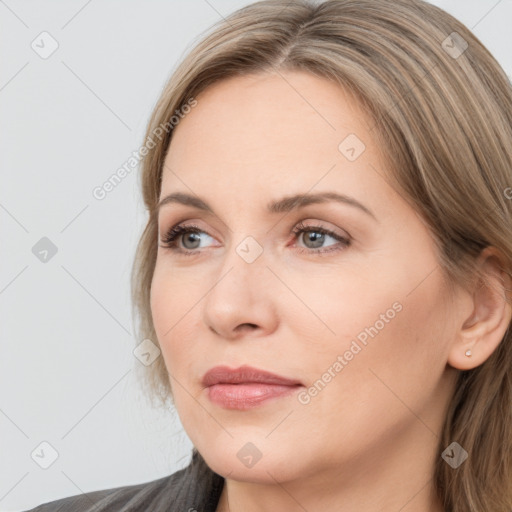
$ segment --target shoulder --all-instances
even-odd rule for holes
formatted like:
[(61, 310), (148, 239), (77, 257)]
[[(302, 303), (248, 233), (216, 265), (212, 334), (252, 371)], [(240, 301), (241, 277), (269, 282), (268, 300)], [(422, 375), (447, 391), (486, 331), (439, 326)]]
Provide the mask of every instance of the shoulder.
[(141, 512), (149, 510), (153, 512), (215, 512), (225, 479), (213, 472), (206, 464), (198, 452), (194, 449), (192, 460), (189, 466), (168, 476), (144, 483), (94, 491), (63, 498), (42, 504), (24, 512)]
[[(159, 479), (145, 483), (100, 490), (71, 496), (42, 504), (25, 512), (101, 512), (109, 510), (127, 510), (134, 511), (142, 510), (153, 501), (163, 492), (172, 490), (172, 482), (179, 484), (181, 479), (176, 472), (175, 474)], [(125, 507), (129, 502), (130, 508)]]

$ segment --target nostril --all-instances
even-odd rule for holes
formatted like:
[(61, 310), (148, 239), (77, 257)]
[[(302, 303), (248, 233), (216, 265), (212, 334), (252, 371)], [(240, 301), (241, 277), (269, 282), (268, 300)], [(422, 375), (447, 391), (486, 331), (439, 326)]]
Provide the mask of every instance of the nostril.
[(244, 323), (237, 327), (237, 330), (245, 331), (246, 330), (253, 330), (258, 327), (256, 324), (248, 323)]

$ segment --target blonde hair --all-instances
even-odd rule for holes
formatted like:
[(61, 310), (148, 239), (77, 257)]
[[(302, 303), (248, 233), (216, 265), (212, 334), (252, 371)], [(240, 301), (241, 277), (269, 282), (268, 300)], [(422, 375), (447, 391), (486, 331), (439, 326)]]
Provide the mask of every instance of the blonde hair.
[[(372, 129), (398, 187), (429, 228), (439, 250), (439, 266), (455, 282), (468, 287), (478, 273), (476, 258), (484, 247), (495, 246), (503, 254), (507, 274), (512, 266), (512, 94), (507, 76), (488, 50), (464, 25), (443, 10), (420, 0), (329, 0), (324, 2), (268, 0), (248, 5), (220, 22), (197, 44), (176, 69), (162, 93), (149, 122), (145, 139), (155, 142), (142, 163), (141, 187), (149, 218), (138, 245), (132, 273), (132, 298), (139, 339), (149, 338), (158, 345), (150, 309), (150, 291), (158, 244), (156, 205), (159, 199), (163, 163), (174, 130), (158, 130), (204, 89), (222, 79), (246, 74), (300, 70), (333, 80), (355, 96), (373, 124)], [(461, 371), (440, 438), (434, 478), (435, 488), (447, 512), (503, 512), (512, 510), (512, 334), (510, 325), (500, 345), (482, 365), (469, 371)], [(147, 392), (165, 405), (172, 399), (169, 376), (161, 356), (149, 368), (144, 378)], [(469, 458), (455, 470), (440, 457), (443, 450), (455, 440), (469, 453)]]

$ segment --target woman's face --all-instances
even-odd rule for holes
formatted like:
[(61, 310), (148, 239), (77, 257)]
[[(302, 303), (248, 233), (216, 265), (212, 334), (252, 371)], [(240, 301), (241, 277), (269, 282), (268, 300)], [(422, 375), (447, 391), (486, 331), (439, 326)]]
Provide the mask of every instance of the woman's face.
[[(381, 154), (372, 137), (371, 127), (355, 102), (334, 83), (302, 72), (237, 77), (215, 84), (197, 97), (198, 104), (177, 126), (165, 162), (160, 200), (177, 192), (209, 206), (210, 210), (171, 199), (161, 206), (158, 220), (160, 241), (151, 292), (153, 318), (179, 416), (190, 439), (214, 471), (234, 479), (261, 482), (284, 481), (334, 470), (340, 478), (359, 478), (401, 449), (412, 450), (407, 465), (413, 466), (431, 455), (452, 389), (454, 370), (446, 364), (456, 328), (452, 303), (436, 257), (434, 242), (421, 219), (390, 184)], [(201, 379), (212, 367), (225, 366), (235, 370), (245, 365), (276, 374), (297, 385), (255, 384), (256, 374), (241, 375), (242, 384), (227, 384), (225, 374), (216, 386), (206, 386)], [(178, 236), (165, 248), (165, 236), (175, 225), (194, 225), (196, 230)], [(320, 198), (301, 205), (285, 199), (303, 194)]]

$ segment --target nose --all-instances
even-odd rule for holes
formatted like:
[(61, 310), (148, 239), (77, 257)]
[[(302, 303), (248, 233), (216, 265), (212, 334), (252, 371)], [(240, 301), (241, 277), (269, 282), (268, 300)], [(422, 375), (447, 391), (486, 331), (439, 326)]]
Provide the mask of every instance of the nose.
[(267, 336), (277, 328), (278, 320), (278, 308), (276, 302), (276, 286), (279, 284), (272, 272), (266, 266), (265, 250), (253, 261), (245, 257), (243, 243), (238, 246), (233, 246), (229, 248), (222, 262), (217, 269), (210, 285), (210, 289), (203, 302), (203, 319), (208, 328), (219, 336), (228, 340), (235, 340), (248, 335), (252, 337)]

